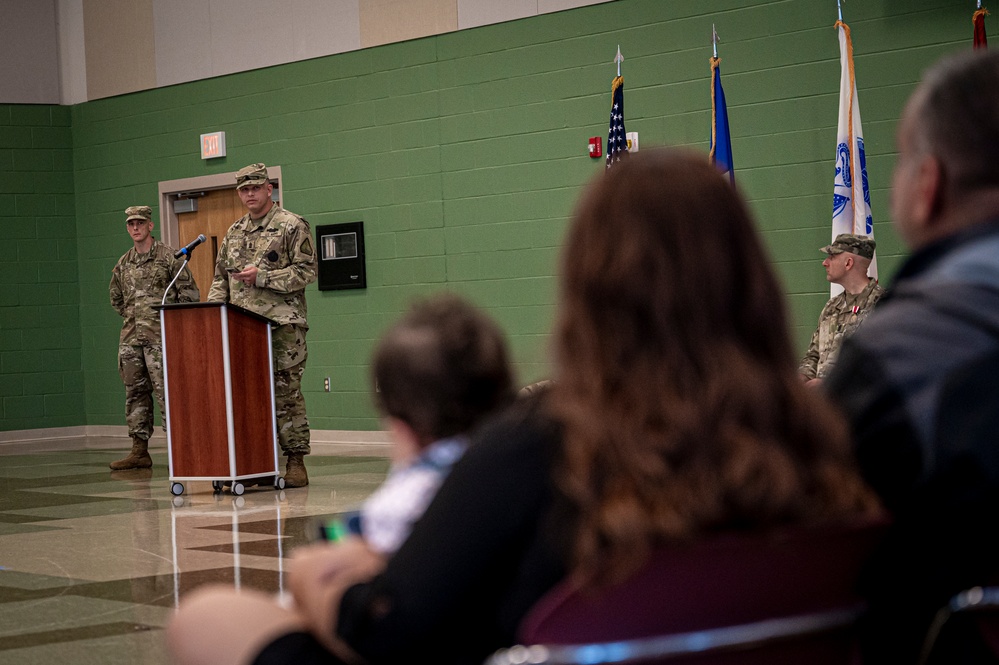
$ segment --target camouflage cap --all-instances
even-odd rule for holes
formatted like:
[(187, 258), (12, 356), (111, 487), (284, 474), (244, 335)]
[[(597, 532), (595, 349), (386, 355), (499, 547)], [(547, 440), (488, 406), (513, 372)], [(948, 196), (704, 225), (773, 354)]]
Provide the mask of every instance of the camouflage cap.
[(237, 172), (236, 177), (237, 189), (252, 185), (263, 185), (269, 181), (267, 169), (264, 163), (255, 163), (241, 169)]
[(876, 244), (873, 238), (866, 236), (850, 234), (839, 234), (831, 244), (820, 249), (824, 253), (831, 255), (839, 254), (845, 252), (851, 253), (868, 259), (872, 259), (875, 252)]
[(152, 221), (152, 211), (150, 206), (130, 206), (125, 210), (126, 218), (126, 223), (133, 219), (143, 219), (148, 221)]

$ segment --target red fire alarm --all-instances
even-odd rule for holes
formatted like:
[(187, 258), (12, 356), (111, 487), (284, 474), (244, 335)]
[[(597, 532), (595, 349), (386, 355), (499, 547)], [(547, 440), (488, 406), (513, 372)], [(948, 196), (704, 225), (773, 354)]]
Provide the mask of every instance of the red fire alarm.
[(602, 155), (602, 138), (599, 136), (589, 138), (589, 156), (592, 158), (600, 158)]

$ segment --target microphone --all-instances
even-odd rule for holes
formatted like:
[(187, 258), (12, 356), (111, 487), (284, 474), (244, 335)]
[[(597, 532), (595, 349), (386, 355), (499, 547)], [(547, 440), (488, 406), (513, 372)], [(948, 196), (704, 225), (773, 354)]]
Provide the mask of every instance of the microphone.
[(201, 234), (186, 246), (175, 253), (175, 258), (180, 258), (186, 255), (190, 255), (197, 246), (206, 241), (205, 235)]

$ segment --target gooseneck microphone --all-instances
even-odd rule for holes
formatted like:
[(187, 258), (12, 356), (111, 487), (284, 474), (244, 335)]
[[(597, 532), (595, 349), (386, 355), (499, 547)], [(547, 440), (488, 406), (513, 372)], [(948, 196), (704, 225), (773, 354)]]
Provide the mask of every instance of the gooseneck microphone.
[(195, 248), (206, 240), (205, 235), (201, 234), (183, 248), (177, 251), (174, 256), (176, 259), (184, 257), (184, 261), (174, 277), (164, 292), (161, 305), (166, 303), (167, 295), (187, 265), (194, 247)]
[(186, 255), (190, 255), (194, 248), (206, 241), (205, 235), (201, 234), (199, 236), (183, 248), (177, 251), (174, 256), (176, 258), (180, 258)]

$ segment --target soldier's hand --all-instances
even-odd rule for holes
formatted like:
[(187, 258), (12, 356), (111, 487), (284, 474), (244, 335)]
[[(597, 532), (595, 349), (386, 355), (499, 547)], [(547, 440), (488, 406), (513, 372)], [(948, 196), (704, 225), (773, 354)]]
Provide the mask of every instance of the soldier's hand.
[(256, 266), (246, 266), (242, 271), (231, 274), (232, 278), (247, 285), (252, 285), (255, 283), (258, 270)]

